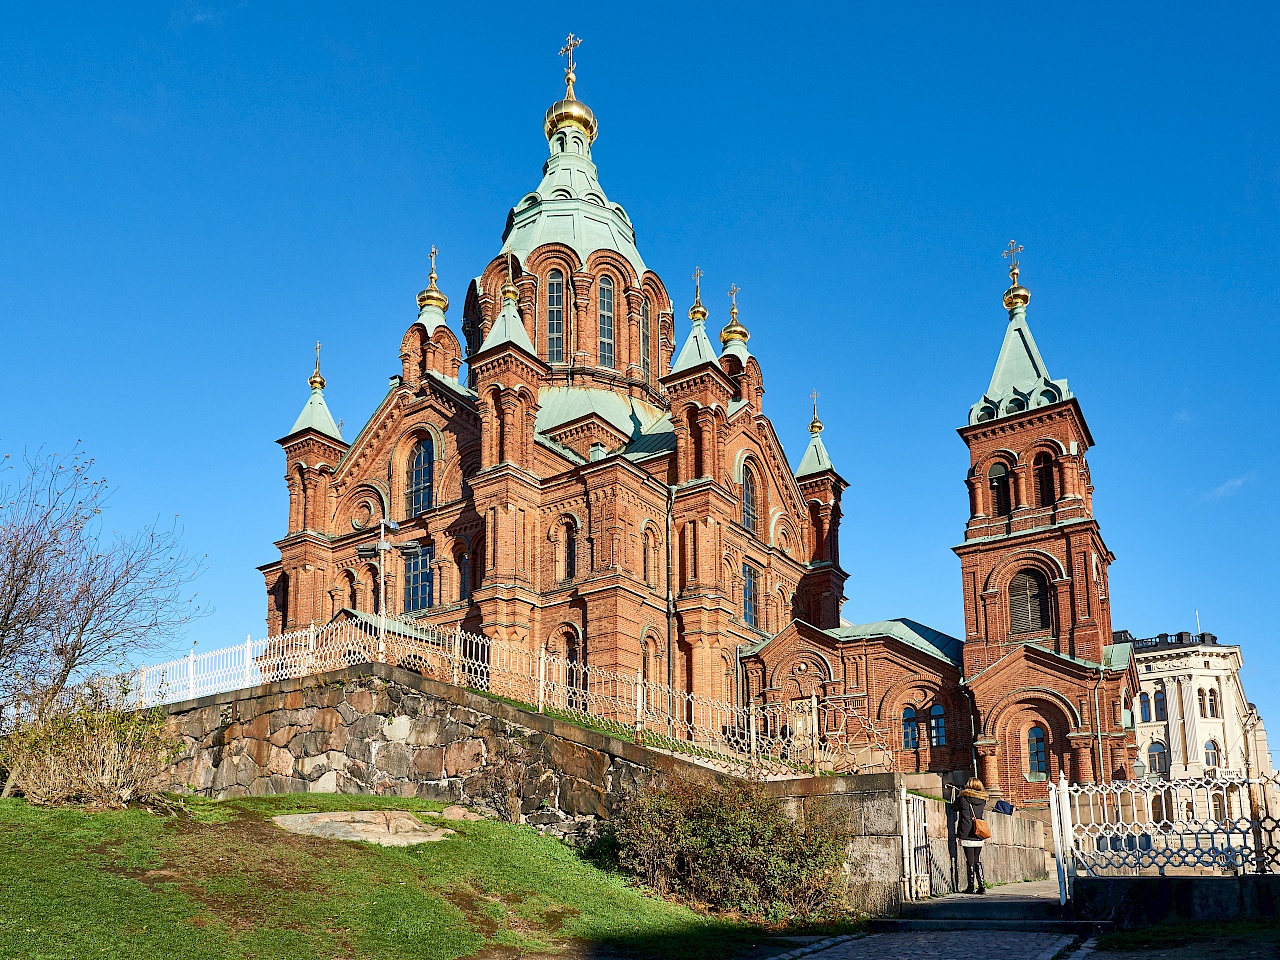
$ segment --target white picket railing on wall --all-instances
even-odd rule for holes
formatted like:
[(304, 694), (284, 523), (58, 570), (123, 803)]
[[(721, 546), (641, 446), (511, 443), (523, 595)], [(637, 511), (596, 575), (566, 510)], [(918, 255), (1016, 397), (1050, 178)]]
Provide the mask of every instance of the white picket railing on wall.
[(557, 653), (448, 628), (441, 628), (388, 617), (384, 640), (367, 621), (348, 619), (201, 653), (134, 671), (130, 689), (140, 707), (176, 702), (365, 663), (390, 663), (444, 682), (463, 686), (582, 722), (608, 733), (686, 755), (727, 769), (754, 768), (768, 775), (793, 776), (799, 773), (881, 771), (892, 769), (892, 756), (884, 733), (848, 698), (810, 698), (787, 704), (739, 704), (695, 695), (644, 679), (641, 674), (604, 670)]
[(1280, 773), (1250, 778), (1224, 771), (1212, 776), (1171, 780), (1163, 779), (1120, 780), (1099, 784), (1069, 784), (1062, 777), (1049, 793), (1062, 900), (1067, 898), (1075, 876), (1160, 875), (1231, 875), (1280, 872)]

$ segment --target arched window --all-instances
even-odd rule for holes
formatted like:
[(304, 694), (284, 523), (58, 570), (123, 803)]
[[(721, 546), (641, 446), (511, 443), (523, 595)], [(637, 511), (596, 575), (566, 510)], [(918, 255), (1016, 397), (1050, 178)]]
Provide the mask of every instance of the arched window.
[(1210, 689), (1207, 694), (1208, 714), (1209, 718), (1218, 718), (1219, 714), (1217, 693), (1215, 689)]
[(1205, 765), (1209, 767), (1216, 767), (1220, 765), (1220, 754), (1218, 744), (1213, 740), (1208, 740), (1205, 745)]
[(1203, 718), (1207, 717), (1206, 696), (1205, 690), (1202, 688), (1198, 690), (1198, 702), (1199, 716)]
[(1158, 721), (1162, 721), (1167, 720), (1166, 697), (1163, 688), (1156, 690), (1154, 696), (1155, 718)]
[(1009, 588), (1010, 634), (1026, 634), (1050, 629), (1051, 623), (1048, 583), (1039, 571), (1030, 569), (1021, 571), (1013, 577)]
[(459, 600), (464, 601), (469, 599), (471, 595), (471, 560), (470, 553), (464, 549), (457, 554), (456, 563), (459, 588)]
[(648, 382), (651, 376), (651, 352), (650, 348), (651, 328), (651, 309), (649, 300), (647, 296), (642, 299), (640, 322), (640, 339), (641, 363), (644, 379)]
[(1153, 742), (1148, 749), (1148, 773), (1164, 775), (1168, 773), (1169, 765), (1168, 752), (1166, 746), (1160, 742)]
[(930, 710), (929, 721), (930, 745), (934, 747), (946, 746), (945, 711), (941, 704), (934, 704)]
[(744, 467), (743, 475), (742, 496), (742, 521), (744, 529), (754, 534), (758, 532), (758, 504), (756, 483), (752, 472)]
[(609, 276), (603, 276), (600, 281), (598, 298), (600, 366), (615, 367), (614, 348), (614, 282)]
[(430, 608), (434, 603), (433, 562), (433, 551), (431, 547), (424, 547), (416, 553), (407, 555), (404, 562), (404, 610), (408, 613)]
[(1033, 461), (1033, 473), (1038, 507), (1050, 507), (1056, 500), (1053, 460), (1048, 453), (1039, 453)]
[(549, 363), (561, 363), (564, 359), (564, 280), (562, 272), (553, 269), (548, 275), (547, 290), (547, 359)]
[(744, 563), (742, 567), (743, 581), (743, 619), (749, 626), (759, 627), (759, 620), (757, 570), (750, 564)]
[(407, 514), (411, 519), (433, 507), (433, 480), (434, 458), (433, 444), (430, 438), (425, 438), (415, 446), (410, 462), (407, 495)]
[(578, 638), (575, 633), (565, 636), (565, 651), (568, 694), (568, 708), (574, 710), (586, 710), (587, 702), (584, 692), (589, 688), (589, 677), (587, 665), (587, 652), (585, 638)]
[(653, 539), (648, 529), (646, 529), (643, 536), (643, 547), (642, 566), (643, 582), (647, 585), (652, 585), (653, 563), (654, 559), (653, 555), (654, 547)]
[(919, 735), (915, 711), (912, 707), (908, 706), (903, 709), (902, 718), (903, 748), (911, 750), (918, 749), (919, 745)]
[(577, 529), (575, 524), (570, 521), (563, 525), (563, 539), (562, 580), (570, 580), (576, 577), (577, 535)]
[(1012, 511), (1012, 504), (1010, 478), (1008, 468), (1002, 463), (997, 462), (990, 467), (988, 474), (992, 511), (994, 516), (1008, 516)]
[(344, 579), (345, 591), (346, 595), (345, 600), (346, 606), (350, 609), (357, 610), (359, 601), (356, 580), (354, 574), (348, 573)]
[(1028, 773), (1034, 779), (1047, 779), (1048, 771), (1046, 734), (1043, 728), (1037, 725), (1030, 728), (1027, 735), (1028, 759)]
[(1141, 722), (1150, 722), (1151, 718), (1151, 711), (1150, 698), (1148, 694), (1144, 692), (1140, 696), (1139, 700), (1140, 708), (1140, 714)]

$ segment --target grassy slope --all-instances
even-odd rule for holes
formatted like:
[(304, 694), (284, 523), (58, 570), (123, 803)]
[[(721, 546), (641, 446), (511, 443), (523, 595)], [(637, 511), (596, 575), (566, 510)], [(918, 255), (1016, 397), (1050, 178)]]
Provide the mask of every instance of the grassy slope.
[[(269, 822), (276, 814), (337, 809), (439, 809), (439, 805), (404, 799), (330, 795), (299, 795), (192, 803), (190, 816), (162, 817), (139, 811), (101, 813), (33, 808), (20, 801), (0, 801), (0, 956), (18, 958), (268, 958), (452, 958), (481, 952), (490, 957), (565, 951), (576, 956), (623, 953), (706, 958), (742, 956), (768, 944), (768, 937), (753, 927), (709, 918), (641, 893), (617, 877), (582, 862), (571, 849), (530, 829), (485, 821), (453, 824), (459, 835), (437, 843), (398, 849), (287, 834)], [(774, 942), (766, 954), (787, 948)]]

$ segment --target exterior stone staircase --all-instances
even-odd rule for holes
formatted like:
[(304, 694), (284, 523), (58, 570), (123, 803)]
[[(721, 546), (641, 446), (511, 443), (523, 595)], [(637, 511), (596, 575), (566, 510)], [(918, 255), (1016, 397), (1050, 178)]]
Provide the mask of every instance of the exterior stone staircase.
[(989, 887), (986, 895), (951, 894), (946, 896), (904, 903), (900, 917), (895, 919), (872, 919), (870, 929), (874, 932), (938, 931), (979, 930), (1039, 932), (1086, 937), (1109, 931), (1113, 925), (1108, 922), (1074, 920), (1070, 905), (1060, 905), (1057, 879), (1046, 880)]

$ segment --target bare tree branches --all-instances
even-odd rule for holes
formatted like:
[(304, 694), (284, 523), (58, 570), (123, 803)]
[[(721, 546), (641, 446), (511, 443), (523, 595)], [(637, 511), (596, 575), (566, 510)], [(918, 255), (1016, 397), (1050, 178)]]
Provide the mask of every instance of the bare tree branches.
[(179, 527), (151, 523), (130, 536), (104, 532), (100, 517), (110, 493), (104, 480), (93, 475), (93, 462), (77, 450), (65, 457), (40, 451), (17, 464), (7, 457), (0, 473), (0, 707), (18, 708), (42, 717), (68, 685), (95, 671), (166, 646), (200, 611), (189, 588), (203, 566), (182, 547)]

